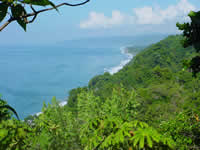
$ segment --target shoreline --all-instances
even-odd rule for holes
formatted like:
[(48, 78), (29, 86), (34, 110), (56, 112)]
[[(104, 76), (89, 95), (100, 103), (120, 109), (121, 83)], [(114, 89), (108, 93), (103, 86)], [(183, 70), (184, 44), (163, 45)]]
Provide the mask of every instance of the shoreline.
[[(109, 69), (105, 68), (104, 69), (104, 73), (107, 72), (108, 72), (112, 75), (118, 72), (132, 60), (135, 55), (129, 52), (129, 46), (124, 46), (120, 47), (120, 50), (121, 54), (126, 55), (127, 58), (126, 59), (121, 61), (119, 65), (109, 68), (112, 69), (114, 68), (116, 72), (112, 74), (113, 73), (109, 72)], [(67, 100), (69, 98), (66, 98), (66, 100), (62, 101), (59, 101), (59, 105), (62, 107), (66, 105), (67, 104)]]
[(127, 65), (132, 59), (135, 55), (134, 55), (128, 51), (128, 47), (130, 46), (123, 46), (121, 47), (120, 48), (121, 54), (126, 55), (126, 59), (123, 59), (120, 63), (119, 65), (109, 68), (104, 68), (104, 73), (107, 72), (108, 72), (112, 75), (118, 72), (122, 69), (123, 69), (123, 67)]
[[(112, 75), (118, 72), (122, 69), (123, 69), (123, 67), (127, 65), (132, 59), (135, 55), (129, 52), (128, 49), (129, 46), (124, 46), (120, 47), (121, 54), (126, 55), (126, 59), (121, 60), (120, 64), (116, 66), (109, 68), (110, 69), (104, 68), (104, 73), (107, 72), (108, 72)], [(63, 107), (68, 104), (67, 103), (68, 98), (67, 96), (66, 100), (62, 101), (63, 100), (59, 101), (58, 101), (60, 106)], [(35, 115), (38, 116), (41, 114), (42, 114), (42, 112), (39, 112), (32, 115), (33, 116)]]

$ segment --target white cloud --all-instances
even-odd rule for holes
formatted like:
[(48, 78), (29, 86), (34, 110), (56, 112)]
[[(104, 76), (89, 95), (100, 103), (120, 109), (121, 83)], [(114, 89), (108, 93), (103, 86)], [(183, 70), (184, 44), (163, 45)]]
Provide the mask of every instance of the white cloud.
[(134, 10), (135, 18), (135, 20), (136, 18), (135, 23), (140, 24), (159, 24), (163, 21), (162, 18), (163, 17), (160, 17), (158, 13), (155, 12), (152, 7), (145, 7), (141, 8), (135, 8)]
[(167, 8), (163, 9), (159, 8), (161, 7), (155, 7), (145, 6), (141, 8), (133, 8), (133, 13), (129, 15), (126, 15), (119, 11), (114, 11), (112, 12), (112, 16), (110, 17), (105, 16), (104, 13), (101, 13), (91, 12), (88, 19), (80, 23), (80, 28), (109, 28), (118, 25), (126, 24), (151, 25), (157, 25), (174, 21), (175, 22), (184, 20), (184, 22), (187, 18), (188, 20), (187, 15), (191, 10), (196, 10), (195, 6), (188, 2), (188, 0), (181, 0), (175, 5), (169, 5)]
[(80, 23), (80, 27), (83, 28), (107, 28), (111, 27), (115, 25), (119, 25), (123, 23), (124, 19), (124, 17), (121, 13), (120, 11), (114, 11), (113, 10), (112, 15), (110, 18), (105, 16), (103, 13), (101, 13), (91, 12), (89, 16), (89, 19)]
[(171, 5), (169, 6), (165, 9), (155, 8), (151, 7), (135, 8), (134, 7), (134, 11), (133, 9), (136, 19), (136, 23), (139, 24), (158, 24), (165, 23), (166, 21), (177, 20), (178, 22), (178, 18), (181, 18), (187, 16), (187, 15), (191, 10), (195, 10), (196, 8), (186, 0), (180, 0), (178, 4), (176, 5)]

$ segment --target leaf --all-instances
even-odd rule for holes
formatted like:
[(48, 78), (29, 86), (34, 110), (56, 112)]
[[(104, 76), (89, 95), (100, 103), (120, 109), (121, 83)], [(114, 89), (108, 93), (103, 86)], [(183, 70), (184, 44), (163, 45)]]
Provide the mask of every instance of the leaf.
[(4, 3), (0, 3), (0, 22), (3, 21), (3, 20), (5, 17), (7, 13), (8, 7), (9, 5), (7, 3), (3, 2)]
[(12, 6), (11, 8), (12, 16), (16, 18), (20, 17), (22, 14), (23, 16), (23, 14), (25, 11), (24, 7), (22, 5), (18, 4), (16, 6)]
[(44, 101), (43, 103), (42, 112), (45, 112), (47, 108), (46, 104), (45, 103)]
[(26, 132), (21, 128), (18, 128), (18, 134), (20, 138), (25, 137), (26, 136)]
[(150, 136), (147, 135), (146, 138), (147, 136), (147, 142), (149, 147), (152, 148), (153, 144), (152, 140), (151, 140)]
[(21, 2), (34, 5), (45, 6), (50, 5), (48, 0), (24, 0)]
[(52, 105), (55, 106), (57, 105), (56, 97), (54, 95), (52, 99), (51, 102), (52, 100)]
[(0, 140), (1, 140), (7, 136), (8, 134), (8, 130), (4, 129), (0, 129)]
[(191, 18), (192, 22), (199, 24), (200, 22), (199, 20), (200, 16), (200, 10), (199, 12), (189, 11), (191, 12), (187, 15)]
[(17, 6), (12, 6), (11, 9), (12, 14), (14, 18), (17, 18), (17, 21), (20, 26), (26, 31), (26, 22), (25, 19), (27, 18), (24, 18), (20, 17), (26, 15), (26, 12), (23, 6), (19, 4), (15, 5)]
[(2, 105), (4, 106), (0, 106), (0, 110), (1, 109), (5, 108), (11, 110), (16, 116), (18, 120), (20, 120), (18, 115), (14, 108), (10, 107), (12, 106), (6, 105)]
[(188, 15), (189, 17), (193, 17), (197, 15), (196, 14), (194, 11), (190, 11)]
[(141, 149), (144, 148), (144, 136), (141, 136), (139, 142), (139, 146)]
[(122, 132), (120, 132), (120, 142), (122, 142), (123, 144), (124, 140), (124, 136)]
[(55, 9), (56, 9), (57, 12), (58, 10), (58, 9), (55, 4), (50, 1), (49, 0), (50, 5)]
[(58, 11), (58, 10), (55, 5), (55, 4), (48, 0), (24, 0), (21, 2), (34, 5), (45, 6), (50, 5)]
[(17, 20), (18, 24), (26, 31), (26, 22), (23, 20), (19, 20), (21, 19)]
[(133, 140), (134, 138), (134, 141), (133, 146), (136, 147), (136, 145), (137, 145), (139, 140), (139, 136), (134, 136)]

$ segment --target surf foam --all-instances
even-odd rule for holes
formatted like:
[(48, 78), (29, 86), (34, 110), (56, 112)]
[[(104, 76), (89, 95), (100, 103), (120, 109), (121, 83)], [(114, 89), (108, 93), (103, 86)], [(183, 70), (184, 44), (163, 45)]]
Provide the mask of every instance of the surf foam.
[(127, 47), (121, 47), (120, 50), (122, 54), (126, 55), (126, 59), (121, 61), (119, 65), (117, 66), (112, 67), (108, 69), (106, 68), (105, 67), (104, 72), (108, 72), (112, 75), (116, 73), (121, 70), (124, 66), (130, 62), (134, 56), (135, 55), (133, 55), (129, 53), (128, 54), (128, 50)]

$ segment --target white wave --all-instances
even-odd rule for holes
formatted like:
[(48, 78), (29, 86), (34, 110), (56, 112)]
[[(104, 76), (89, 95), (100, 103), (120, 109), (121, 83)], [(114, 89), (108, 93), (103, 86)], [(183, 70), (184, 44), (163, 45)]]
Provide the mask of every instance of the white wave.
[(122, 54), (126, 55), (127, 56), (126, 60), (122, 60), (118, 66), (114, 66), (114, 67), (107, 69), (108, 68), (104, 68), (104, 72), (108, 72), (112, 75), (116, 73), (121, 70), (124, 66), (130, 62), (134, 56), (135, 55), (133, 55), (129, 53), (128, 52), (127, 46), (125, 47), (121, 47), (120, 49)]

